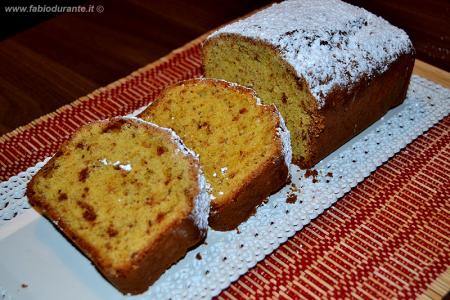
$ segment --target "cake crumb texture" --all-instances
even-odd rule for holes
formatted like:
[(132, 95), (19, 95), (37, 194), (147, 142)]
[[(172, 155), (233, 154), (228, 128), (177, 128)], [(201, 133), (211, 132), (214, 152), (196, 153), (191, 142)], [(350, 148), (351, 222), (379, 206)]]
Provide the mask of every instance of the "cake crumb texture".
[[(169, 130), (160, 128), (155, 125), (146, 122), (122, 118), (116, 118), (111, 120), (95, 122), (84, 126), (79, 130), (65, 143), (57, 154), (33, 178), (28, 188), (28, 197), (32, 206), (41, 212), (56, 224), (94, 263), (105, 276), (123, 292), (141, 292), (169, 266), (184, 254), (187, 248), (197, 244), (205, 234), (206, 226), (201, 228), (195, 218), (198, 211), (194, 212), (201, 195), (206, 195), (205, 187), (200, 184), (202, 176), (197, 158), (185, 151)], [(167, 238), (178, 244), (174, 249), (166, 252), (164, 260), (151, 261), (159, 256), (155, 252), (165, 248)], [(204, 208), (203, 214), (207, 217), (208, 209)], [(152, 267), (143, 268), (149, 261)]]
[[(283, 124), (274, 105), (260, 105), (253, 90), (220, 80), (202, 79), (195, 79), (177, 84), (164, 91), (160, 97), (141, 114), (141, 118), (172, 129), (179, 134), (188, 147), (198, 153), (206, 178), (211, 187), (212, 208), (210, 216), (210, 224), (214, 229), (225, 230), (232, 229), (247, 218), (256, 205), (271, 193), (278, 189), (286, 182), (288, 165), (291, 155), (289, 133), (286, 128), (280, 129)], [(273, 178), (259, 178), (269, 170), (276, 170), (277, 175)], [(236, 205), (233, 213), (228, 216), (224, 212), (231, 209), (231, 205)], [(249, 189), (259, 189), (253, 191), (253, 195), (249, 195)], [(257, 182), (263, 186), (252, 187)]]

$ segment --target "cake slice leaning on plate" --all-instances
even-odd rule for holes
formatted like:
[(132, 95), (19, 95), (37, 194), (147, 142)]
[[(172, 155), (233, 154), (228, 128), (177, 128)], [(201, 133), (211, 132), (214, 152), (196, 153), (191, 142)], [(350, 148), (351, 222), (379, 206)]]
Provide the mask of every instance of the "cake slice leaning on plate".
[(285, 185), (288, 180), (288, 169), (291, 159), (290, 137), (283, 120), (275, 105), (261, 105), (253, 90), (220, 80), (202, 79), (194, 79), (176, 84), (166, 89), (153, 104), (148, 107), (139, 117), (174, 130), (190, 148), (200, 155), (200, 161), (207, 180), (211, 187), (212, 200), (209, 223), (212, 228), (218, 230), (231, 230), (247, 219), (265, 198)]
[(35, 175), (28, 186), (27, 195), (32, 206), (49, 219), (91, 260), (102, 274), (123, 293), (139, 293), (144, 291), (173, 263), (186, 254), (187, 249), (199, 243), (206, 235), (209, 206), (209, 197), (206, 191), (206, 184), (196, 155), (185, 147), (181, 141), (172, 131), (135, 118), (115, 118), (110, 120), (91, 123), (82, 127), (67, 141), (50, 161)]

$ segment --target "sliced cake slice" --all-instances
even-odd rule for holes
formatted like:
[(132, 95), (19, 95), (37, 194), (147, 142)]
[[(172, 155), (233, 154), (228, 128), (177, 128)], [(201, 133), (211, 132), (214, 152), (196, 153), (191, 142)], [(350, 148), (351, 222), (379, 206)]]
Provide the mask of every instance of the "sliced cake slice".
[(274, 105), (261, 105), (253, 90), (220, 80), (204, 79), (195, 79), (182, 82), (170, 87), (163, 92), (158, 99), (141, 114), (141, 118), (172, 129), (179, 134), (183, 141), (199, 155), (201, 164), (208, 182), (211, 186), (212, 204), (209, 220), (210, 227), (217, 230), (231, 230), (247, 219), (265, 198), (285, 185), (288, 179), (288, 169), (291, 159), (290, 136), (278, 111)]
[(209, 209), (209, 197), (206, 191), (206, 182), (202, 174), (196, 155), (185, 147), (180, 140), (172, 131), (135, 118), (115, 118), (108, 121), (101, 121), (82, 126), (61, 148), (57, 153), (33, 178), (28, 186), (27, 195), (32, 206), (53, 222), (95, 265), (102, 274), (123, 293), (139, 293), (144, 291), (173, 263), (186, 254), (187, 249), (199, 243), (206, 234)]

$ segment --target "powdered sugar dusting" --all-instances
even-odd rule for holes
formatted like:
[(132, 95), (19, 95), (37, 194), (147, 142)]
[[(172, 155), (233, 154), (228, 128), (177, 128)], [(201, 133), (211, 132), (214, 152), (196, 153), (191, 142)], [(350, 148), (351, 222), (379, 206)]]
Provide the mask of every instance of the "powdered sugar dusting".
[(282, 116), (278, 110), (276, 110), (276, 112), (279, 118), (279, 126), (277, 129), (277, 133), (280, 137), (282, 142), (283, 153), (286, 165), (290, 171), (290, 169), (292, 158), (292, 151), (291, 144), (290, 133), (285, 124), (285, 122)]
[(109, 161), (105, 158), (102, 159), (98, 161), (106, 166), (111, 165), (125, 171), (130, 172), (132, 169), (132, 167), (130, 163), (126, 164), (121, 164), (120, 160), (113, 163), (114, 162)]
[(210, 208), (210, 197), (207, 191), (207, 185), (206, 180), (201, 169), (198, 175), (199, 193), (194, 201), (194, 209), (191, 214), (192, 220), (193, 218), (194, 223), (198, 228), (206, 233), (208, 226), (208, 220)]
[(125, 171), (130, 172), (132, 169), (132, 167), (130, 163), (129, 163), (125, 165), (119, 165), (119, 168)]
[(236, 34), (263, 41), (272, 45), (280, 51), (281, 55), (294, 69), (299, 77), (303, 77), (306, 81), (313, 96), (317, 99), (319, 107), (324, 107), (326, 97), (333, 89), (342, 86), (350, 86), (362, 76), (370, 76), (384, 72), (399, 55), (412, 52), (412, 44), (405, 32), (362, 8), (356, 7), (338, 0), (292, 0), (276, 4), (249, 17), (226, 26), (213, 33), (209, 38), (215, 37), (223, 34)]

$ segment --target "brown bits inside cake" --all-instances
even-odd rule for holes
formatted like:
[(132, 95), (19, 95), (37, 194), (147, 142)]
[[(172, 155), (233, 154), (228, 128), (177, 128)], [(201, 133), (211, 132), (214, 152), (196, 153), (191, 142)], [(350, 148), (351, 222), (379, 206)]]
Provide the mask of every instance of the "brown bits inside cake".
[(93, 207), (89, 204), (85, 202), (81, 201), (77, 201), (77, 205), (83, 209), (84, 210), (83, 214), (83, 218), (86, 220), (91, 222), (96, 220), (97, 216)]
[(80, 142), (78, 143), (77, 143), (75, 147), (78, 149), (84, 149), (85, 146), (84, 143)]
[(284, 104), (287, 104), (287, 95), (286, 97), (285, 93), (283, 93), (281, 98), (281, 102)]
[(301, 139), (302, 141), (306, 141), (307, 139), (307, 135), (305, 131), (302, 131), (301, 134)]
[(115, 193), (117, 189), (117, 186), (111, 183), (107, 185), (106, 188), (107, 192), (110, 193)]
[(154, 204), (154, 199), (152, 198), (148, 198), (145, 200), (145, 204), (151, 206)]
[(326, 176), (331, 177), (333, 177), (333, 173), (332, 172), (328, 172), (326, 175)]
[(81, 182), (85, 182), (88, 176), (88, 173), (89, 171), (87, 167), (85, 168), (83, 168), (79, 173), (79, 181)]
[(165, 213), (158, 213), (157, 217), (156, 218), (156, 222), (158, 223), (162, 222), (163, 218), (164, 219), (166, 215)]
[(296, 203), (297, 199), (297, 195), (295, 194), (289, 194), (287, 198), (286, 199), (286, 203), (291, 204), (292, 204)]
[(164, 182), (164, 186), (165, 184), (166, 186), (172, 181), (172, 177), (169, 175), (167, 176), (166, 177)]
[(60, 193), (58, 197), (59, 202), (60, 201), (63, 201), (68, 199), (68, 197), (66, 193)]
[(88, 191), (89, 193), (89, 188), (88, 187), (84, 187), (83, 192), (81, 196), (82, 198), (86, 198)]
[(111, 225), (110, 225), (107, 230), (107, 233), (109, 237), (114, 237), (118, 235), (118, 231)]
[(127, 123), (127, 121), (123, 119), (118, 119), (116, 120), (111, 120), (105, 128), (103, 128), (102, 133), (112, 132), (120, 130), (123, 125)]
[(202, 129), (204, 127), (208, 126), (208, 123), (206, 122), (202, 122), (204, 123), (200, 123), (197, 125), (198, 129)]
[(188, 188), (185, 188), (183, 191), (185, 196), (189, 198), (190, 198), (192, 194), (192, 190)]
[(244, 113), (248, 112), (247, 108), (241, 108), (239, 111), (240, 114), (244, 114)]
[(196, 256), (197, 261), (198, 260), (202, 260), (202, 257), (200, 253), (197, 253)]
[(166, 152), (167, 150), (165, 147), (159, 146), (157, 148), (157, 155), (160, 156)]
[(211, 127), (210, 129), (210, 124), (208, 122), (204, 122), (200, 124), (198, 124), (198, 129), (202, 129), (204, 128), (207, 132), (209, 134), (213, 133), (212, 132)]

